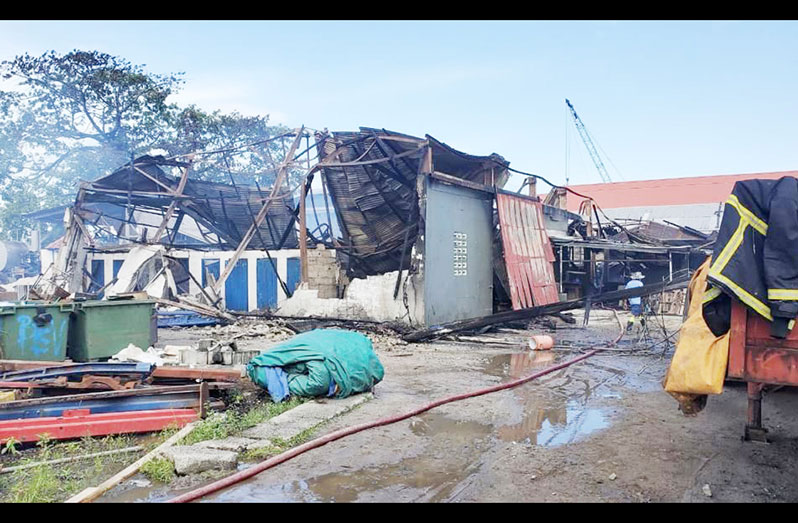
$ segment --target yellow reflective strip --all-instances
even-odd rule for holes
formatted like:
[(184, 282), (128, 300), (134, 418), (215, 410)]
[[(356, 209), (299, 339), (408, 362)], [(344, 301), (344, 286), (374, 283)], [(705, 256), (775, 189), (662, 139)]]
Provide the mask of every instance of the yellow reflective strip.
[(733, 256), (737, 249), (743, 241), (745, 231), (748, 225), (741, 215), (738, 225), (736, 229), (722, 250), (718, 257), (712, 265), (710, 270), (719, 272), (723, 270)]
[(711, 269), (708, 276), (713, 278), (723, 283), (730, 288), (741, 301), (753, 309), (768, 320), (772, 321), (773, 318), (770, 312), (769, 307), (729, 279), (718, 272), (715, 272)]
[(719, 296), (722, 292), (718, 287), (713, 287), (706, 291), (703, 298), (702, 303), (705, 304), (713, 300)]
[(732, 194), (729, 197), (726, 203), (728, 203), (734, 207), (738, 211), (738, 215), (745, 218), (757, 231), (764, 235), (767, 234), (768, 225), (751, 211), (741, 204), (736, 196)]
[(768, 300), (798, 300), (798, 289), (768, 289)]
[(795, 324), (795, 320), (793, 319), (791, 319), (788, 323), (788, 330), (792, 330)]

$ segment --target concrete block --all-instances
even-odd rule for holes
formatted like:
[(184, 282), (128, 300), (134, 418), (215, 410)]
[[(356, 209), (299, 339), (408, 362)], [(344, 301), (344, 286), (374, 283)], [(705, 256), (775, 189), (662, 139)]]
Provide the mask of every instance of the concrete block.
[(249, 438), (235, 437), (230, 437), (225, 439), (210, 440), (199, 442), (191, 447), (195, 447), (215, 449), (236, 452), (241, 452), (246, 450), (253, 444), (262, 446), (262, 440), (258, 440)]
[(164, 455), (174, 463), (176, 474), (181, 475), (194, 474), (210, 470), (232, 470), (236, 469), (238, 461), (238, 456), (236, 452), (232, 451), (215, 449), (207, 447), (191, 446), (175, 446), (164, 451)]

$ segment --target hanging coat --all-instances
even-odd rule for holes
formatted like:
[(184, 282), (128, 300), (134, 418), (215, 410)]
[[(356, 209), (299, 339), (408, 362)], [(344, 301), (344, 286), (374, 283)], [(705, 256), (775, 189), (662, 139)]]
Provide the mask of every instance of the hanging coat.
[(703, 309), (707, 325), (717, 335), (728, 331), (730, 323), (730, 304), (728, 297), (736, 298), (772, 323), (771, 335), (783, 338), (794, 323), (793, 319), (798, 315), (798, 180), (793, 177), (784, 177), (778, 180), (748, 180), (735, 183), (733, 190), (725, 204), (723, 219), (718, 233), (707, 280), (711, 284), (705, 295)]

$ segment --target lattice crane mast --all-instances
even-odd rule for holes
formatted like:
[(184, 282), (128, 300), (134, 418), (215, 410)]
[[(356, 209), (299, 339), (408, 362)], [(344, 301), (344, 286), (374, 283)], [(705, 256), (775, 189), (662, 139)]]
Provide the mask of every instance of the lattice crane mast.
[(611, 183), (612, 181), (586, 128), (572, 105), (568, 99), (565, 99), (566, 103), (572, 114), (574, 119), (575, 125), (579, 133), (581, 138), (587, 149), (589, 154), (595, 165), (604, 183)]

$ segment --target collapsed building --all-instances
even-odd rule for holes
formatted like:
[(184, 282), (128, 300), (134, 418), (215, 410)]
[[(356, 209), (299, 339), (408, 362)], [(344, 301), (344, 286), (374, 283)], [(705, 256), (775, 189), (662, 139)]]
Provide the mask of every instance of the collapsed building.
[[(281, 163), (274, 165), (274, 183), (267, 188), (230, 176), (230, 183), (198, 180), (190, 176), (193, 157), (140, 156), (101, 179), (81, 184), (74, 205), (65, 211), (65, 233), (55, 248), (42, 250), (42, 275), (31, 296), (56, 297), (80, 293), (99, 298), (142, 290), (164, 304), (231, 319), (230, 312), (400, 322), (424, 327), (489, 315), (501, 309), (524, 309), (591, 293), (617, 289), (631, 271), (644, 269), (659, 282), (696, 266), (709, 236), (685, 227), (639, 223), (629, 228), (601, 219), (593, 205), (573, 213), (564, 202), (565, 188), (556, 188), (542, 202), (531, 183), (528, 195), (503, 189), (510, 176), (509, 162), (495, 153), (483, 157), (461, 152), (429, 135), (421, 138), (374, 127), (345, 132), (314, 132), (315, 146), (304, 128), (290, 135), (295, 138)], [(296, 154), (302, 137), (308, 145), (304, 153)]]

